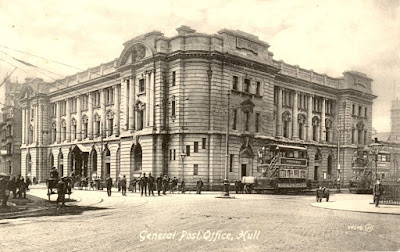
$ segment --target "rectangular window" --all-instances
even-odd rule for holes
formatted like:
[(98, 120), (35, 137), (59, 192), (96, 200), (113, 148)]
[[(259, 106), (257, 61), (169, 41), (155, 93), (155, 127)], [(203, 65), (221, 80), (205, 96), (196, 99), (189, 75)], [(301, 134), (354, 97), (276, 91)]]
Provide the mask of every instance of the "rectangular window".
[(169, 160), (172, 160), (172, 150), (170, 150), (169, 153), (169, 158), (170, 156)]
[(145, 91), (145, 80), (144, 79), (140, 79), (139, 82), (139, 93), (144, 93)]
[(173, 152), (173, 160), (176, 160), (176, 149), (174, 149)]
[(198, 175), (198, 164), (194, 164), (193, 175)]
[(250, 79), (245, 79), (244, 82), (244, 92), (248, 92), (249, 94), (250, 90)]
[(233, 122), (232, 129), (235, 130), (237, 129), (237, 109), (233, 109), (232, 118), (233, 116)]
[(363, 107), (359, 106), (358, 116), (362, 117), (360, 116), (362, 116), (362, 108)]
[(352, 115), (355, 115), (355, 104), (353, 104), (352, 107)]
[(198, 142), (194, 142), (194, 151), (192, 152), (197, 153), (198, 153)]
[(174, 70), (172, 73), (172, 86), (175, 86), (176, 84), (176, 73)]
[(256, 113), (255, 122), (255, 132), (259, 132), (259, 127), (260, 113)]
[(260, 82), (256, 82), (256, 95), (261, 95), (261, 83)]
[(232, 87), (233, 90), (238, 90), (238, 77), (237, 76), (233, 76), (233, 80)]
[(245, 118), (244, 117), (245, 121), (245, 131), (249, 131), (249, 115), (250, 117), (249, 112), (244, 112)]
[(175, 116), (176, 109), (176, 105), (174, 100), (172, 101), (171, 102), (171, 115), (174, 116)]
[(186, 145), (186, 156), (189, 157), (190, 155), (190, 145)]
[(233, 162), (234, 154), (230, 154), (230, 158), (229, 163), (230, 161), (230, 167), (229, 165), (230, 169), (229, 167), (231, 173), (232, 171), (233, 173)]
[(367, 111), (368, 113), (367, 107), (365, 107), (364, 116), (366, 119), (368, 116)]
[(202, 141), (202, 149), (206, 149), (206, 138), (203, 138)]

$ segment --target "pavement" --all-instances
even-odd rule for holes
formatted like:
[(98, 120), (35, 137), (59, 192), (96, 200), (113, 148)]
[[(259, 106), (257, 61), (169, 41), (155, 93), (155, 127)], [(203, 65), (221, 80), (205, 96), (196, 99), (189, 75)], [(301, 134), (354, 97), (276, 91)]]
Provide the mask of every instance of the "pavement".
[(346, 211), (370, 213), (387, 214), (400, 215), (400, 205), (392, 205), (381, 203), (377, 208), (373, 202), (373, 195), (365, 195), (349, 194), (343, 200), (342, 196), (341, 199), (336, 201), (334, 195), (327, 203), (324, 198), (322, 202), (317, 202), (310, 204), (314, 207), (324, 208), (328, 209)]
[[(330, 202), (326, 202), (324, 198), (322, 202), (315, 202), (310, 205), (314, 207), (343, 211), (348, 211), (370, 213), (385, 214), (400, 215), (400, 205), (395, 205), (381, 204), (376, 208), (371, 195), (348, 194), (346, 190), (339, 191), (331, 190)], [(52, 202), (48, 202), (47, 197), (43, 197), (43, 193), (37, 194), (35, 189), (46, 189), (46, 184), (39, 184), (31, 186), (31, 191), (27, 193), (27, 199), (9, 199), (7, 208), (0, 207), (0, 219), (7, 218), (17, 218), (37, 215), (49, 208), (54, 208), (57, 195), (52, 195), (51, 198)], [(70, 201), (66, 196), (66, 206), (82, 206), (89, 203), (91, 205), (100, 203), (102, 199), (98, 197), (92, 197), (86, 198), (84, 204), (80, 204), (83, 198), (77, 197), (73, 193)], [(203, 194), (212, 194), (218, 197), (224, 198), (222, 192), (220, 196), (217, 192), (204, 191)], [(235, 199), (235, 195), (245, 196), (247, 194), (237, 194), (231, 192), (231, 198)], [(315, 195), (315, 190), (313, 191), (306, 192), (307, 195)], [(105, 190), (95, 191), (98, 192), (105, 192)], [(335, 197), (335, 195), (340, 195), (340, 197)], [(80, 189), (76, 188), (73, 191)]]

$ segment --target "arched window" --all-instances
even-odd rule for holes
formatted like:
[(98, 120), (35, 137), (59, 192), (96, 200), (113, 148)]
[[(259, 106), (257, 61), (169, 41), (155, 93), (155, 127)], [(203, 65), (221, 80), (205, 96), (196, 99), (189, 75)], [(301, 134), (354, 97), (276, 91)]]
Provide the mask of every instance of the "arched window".
[(130, 155), (130, 172), (132, 178), (133, 171), (135, 170), (135, 145), (133, 145), (131, 146)]
[(291, 120), (291, 116), (290, 112), (287, 111), (282, 114), (283, 130), (283, 137), (288, 138), (290, 137), (290, 132), (291, 126), (290, 124)]
[(27, 153), (26, 160), (26, 165), (27, 169), (26, 171), (26, 175), (31, 174), (32, 166), (32, 162), (30, 153)]
[(97, 171), (97, 153), (95, 149), (93, 148), (90, 154), (89, 166), (90, 166), (92, 174), (90, 174), (92, 177), (93, 179), (93, 176), (98, 176)]
[(86, 139), (88, 136), (88, 118), (85, 114), (82, 118), (82, 139)]
[(140, 144), (136, 145), (134, 153), (135, 163), (135, 169), (133, 170), (137, 171), (142, 170), (142, 149)]
[(62, 177), (64, 173), (63, 170), (63, 153), (61, 152), (61, 148), (58, 155), (58, 170), (61, 177)]
[(64, 142), (66, 139), (67, 128), (66, 127), (66, 122), (67, 121), (63, 120), (61, 122), (61, 142)]
[(330, 119), (326, 119), (325, 121), (326, 131), (326, 142), (331, 142), (332, 140), (332, 121)]
[(104, 157), (105, 171), (102, 171), (102, 176), (101, 174), (102, 179), (104, 179), (109, 175), (111, 174), (111, 168), (110, 155), (110, 151), (107, 146), (104, 152)]
[(117, 176), (117, 179), (120, 174), (120, 157), (121, 159), (120, 154), (120, 148), (118, 148), (116, 154), (116, 178)]
[(298, 128), (299, 132), (298, 133), (299, 139), (304, 140), (305, 138), (305, 130), (306, 116), (302, 114), (299, 114), (298, 117)]
[(113, 135), (113, 126), (114, 116), (114, 112), (110, 110), (107, 113), (107, 136), (109, 136)]
[(332, 175), (332, 155), (330, 155), (328, 156), (327, 165), (327, 173), (329, 176)]
[(313, 140), (315, 141), (319, 141), (319, 129), (320, 121), (318, 117), (316, 116), (312, 119), (313, 135)]

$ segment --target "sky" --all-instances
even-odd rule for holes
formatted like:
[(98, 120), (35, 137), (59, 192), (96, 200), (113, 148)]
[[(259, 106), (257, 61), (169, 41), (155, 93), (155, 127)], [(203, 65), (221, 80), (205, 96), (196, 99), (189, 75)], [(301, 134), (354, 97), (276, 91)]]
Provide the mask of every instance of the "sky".
[[(279, 60), (334, 77), (341, 77), (344, 71), (350, 70), (363, 72), (373, 79), (373, 93), (378, 96), (373, 105), (373, 127), (379, 132), (390, 132), (390, 109), (391, 101), (400, 95), (400, 0), (292, 0), (247, 0), (243, 1), (215, 0), (189, 1), (177, 0), (163, 1), (159, 0), (133, 1), (122, 0), (104, 1), (93, 0), (69, 1), (32, 0), (0, 0), (0, 81), (18, 67), (9, 78), (13, 81), (23, 82), (25, 77), (39, 77), (49, 82), (118, 58), (122, 51), (124, 42), (136, 36), (155, 30), (162, 31), (166, 37), (177, 35), (176, 28), (186, 25), (202, 33), (213, 34), (224, 28), (243, 31), (256, 35), (263, 41), (269, 43), (275, 59)], [(52, 73), (30, 67), (14, 61), (13, 57), (23, 60)], [(4, 103), (4, 91), (0, 89), (0, 103)], [(16, 50), (43, 57), (34, 57)]]

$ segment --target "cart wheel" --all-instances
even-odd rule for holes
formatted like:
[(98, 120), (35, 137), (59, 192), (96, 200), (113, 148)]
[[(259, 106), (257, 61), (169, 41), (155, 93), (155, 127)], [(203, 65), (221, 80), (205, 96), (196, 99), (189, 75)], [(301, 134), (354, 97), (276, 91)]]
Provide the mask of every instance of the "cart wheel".
[(329, 195), (326, 199), (326, 202), (330, 201), (329, 200)]

